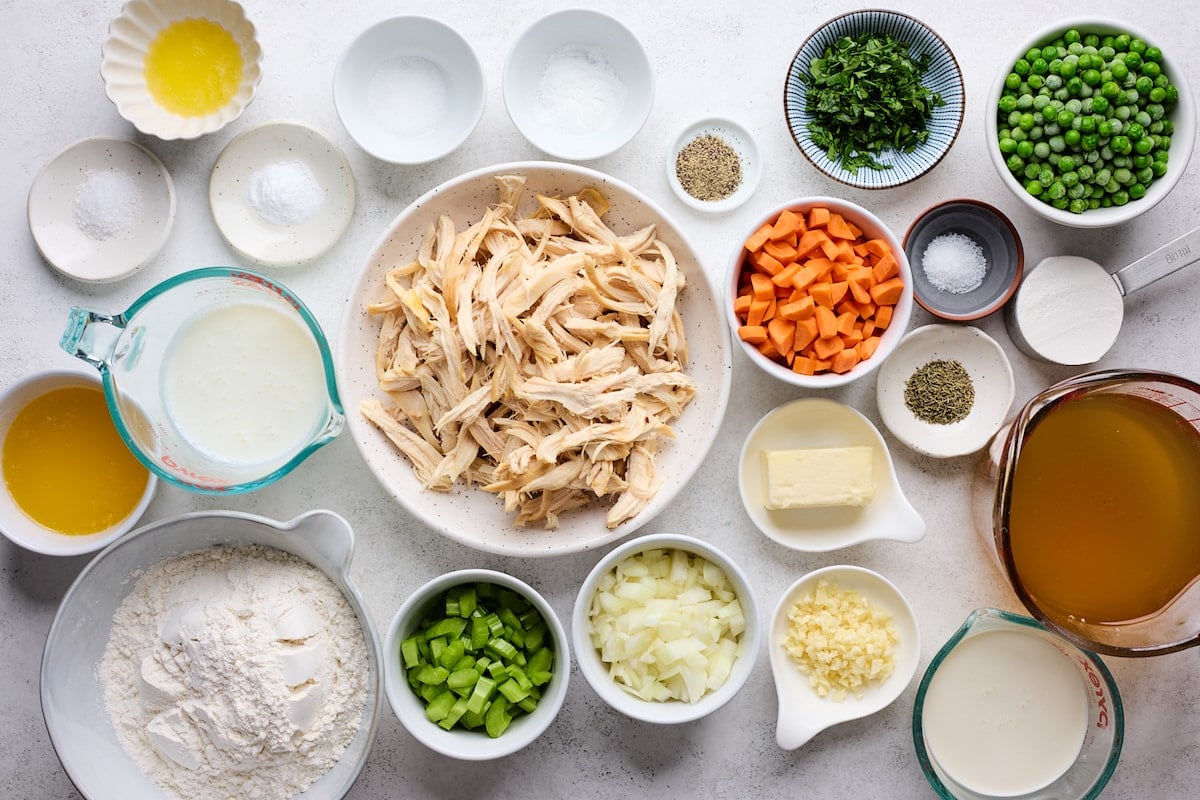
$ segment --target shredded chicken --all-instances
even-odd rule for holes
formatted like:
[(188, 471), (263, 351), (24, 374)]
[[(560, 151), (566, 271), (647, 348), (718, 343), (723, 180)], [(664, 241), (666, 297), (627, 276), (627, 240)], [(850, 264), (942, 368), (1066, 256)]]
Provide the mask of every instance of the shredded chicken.
[(612, 529), (644, 510), (661, 484), (653, 460), (662, 440), (674, 437), (670, 426), (695, 394), (695, 384), (686, 373), (687, 343), (677, 302), (686, 280), (669, 248), (650, 226), (619, 236), (602, 221), (608, 201), (590, 186), (569, 198), (537, 196), (537, 210), (528, 217), (516, 218), (525, 183), (524, 176), (498, 176), (499, 200), (476, 222), (460, 232), (448, 215), (429, 225), (414, 261), (392, 268), (383, 279), (387, 295), (367, 309), (382, 319), (375, 368), (384, 399), (368, 398), (359, 411), (394, 443), (427, 489), (447, 492), (459, 480), (499, 495), (518, 525), (539, 523), (552, 530), (562, 515), (601, 497), (609, 502), (605, 524)]

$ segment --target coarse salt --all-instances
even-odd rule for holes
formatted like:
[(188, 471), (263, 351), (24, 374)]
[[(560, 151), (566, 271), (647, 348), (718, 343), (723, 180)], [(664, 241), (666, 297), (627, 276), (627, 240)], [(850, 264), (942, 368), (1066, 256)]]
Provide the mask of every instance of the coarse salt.
[(324, 191), (307, 164), (297, 161), (270, 163), (252, 173), (248, 182), (246, 194), (247, 203), (268, 223), (280, 227), (288, 227), (301, 224), (312, 218), (324, 204)]
[(373, 75), (367, 88), (367, 100), (372, 112), (381, 126), (393, 133), (403, 136), (421, 136), (433, 132), (449, 108), (451, 93), (451, 82), (445, 70), (433, 61), (418, 56), (403, 56), (384, 62)]
[(605, 128), (616, 118), (626, 98), (627, 88), (599, 48), (571, 44), (563, 47), (554, 52), (544, 66), (538, 85), (536, 114), (538, 121), (567, 133), (582, 134)]
[(933, 238), (927, 246), (922, 256), (922, 266), (925, 276), (934, 287), (942, 291), (954, 294), (962, 294), (978, 288), (982, 283), (986, 274), (988, 263), (982, 248), (972, 238), (960, 233), (946, 233)]
[(75, 223), (79, 230), (92, 239), (100, 241), (129, 234), (142, 210), (141, 192), (134, 178), (120, 170), (105, 169), (89, 172), (76, 191), (73, 210)]

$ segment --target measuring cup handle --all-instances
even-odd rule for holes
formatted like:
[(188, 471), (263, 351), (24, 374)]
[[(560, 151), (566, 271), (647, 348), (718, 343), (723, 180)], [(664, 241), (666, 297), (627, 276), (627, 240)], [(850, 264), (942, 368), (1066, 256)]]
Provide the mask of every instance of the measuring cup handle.
[(1113, 276), (1123, 295), (1127, 295), (1185, 267), (1200, 259), (1200, 228), (1196, 228), (1117, 271)]

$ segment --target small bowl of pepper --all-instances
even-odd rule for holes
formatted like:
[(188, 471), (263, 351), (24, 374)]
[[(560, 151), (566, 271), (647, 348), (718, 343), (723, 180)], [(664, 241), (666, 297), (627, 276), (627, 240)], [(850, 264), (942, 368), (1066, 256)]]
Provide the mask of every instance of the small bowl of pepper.
[(672, 143), (666, 165), (668, 183), (680, 200), (693, 209), (716, 214), (728, 212), (744, 204), (757, 188), (763, 173), (762, 159), (756, 140), (746, 128), (731, 119), (712, 117), (696, 121), (686, 127)]
[(787, 124), (798, 149), (820, 172), (837, 181), (857, 188), (880, 189), (902, 185), (925, 175), (946, 155), (960, 131), (966, 104), (962, 72), (948, 44), (925, 24), (901, 12), (875, 9), (842, 14), (821, 25), (799, 47), (789, 67), (784, 88), (784, 107)]
[(957, 457), (973, 453), (984, 447), (1001, 427), (1010, 409), (1015, 393), (1014, 376), (1008, 359), (999, 343), (974, 326), (933, 324), (917, 328), (905, 336), (880, 368), (876, 384), (877, 403), (882, 420), (890, 432), (907, 446), (920, 453), (939, 458)]

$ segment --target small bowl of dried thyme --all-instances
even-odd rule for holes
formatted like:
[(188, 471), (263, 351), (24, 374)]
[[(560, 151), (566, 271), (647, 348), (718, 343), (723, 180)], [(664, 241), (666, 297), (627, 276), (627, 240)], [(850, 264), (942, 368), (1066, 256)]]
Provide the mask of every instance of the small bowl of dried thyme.
[(1014, 376), (1008, 359), (1000, 345), (983, 331), (972, 326), (930, 324), (916, 329), (906, 335), (880, 368), (876, 387), (879, 412), (886, 427), (895, 437), (917, 452), (940, 458), (968, 455), (985, 447), (1005, 421), (1015, 395)]
[(713, 213), (725, 213), (742, 205), (755, 192), (763, 173), (762, 160), (756, 140), (745, 127), (730, 119), (711, 117), (691, 123), (673, 141), (666, 164), (668, 183), (680, 200), (693, 209)]
[(845, 13), (822, 24), (799, 47), (788, 69), (784, 90), (784, 108), (787, 125), (798, 148), (817, 170), (836, 181), (859, 188), (882, 189), (895, 187), (919, 178), (939, 163), (949, 150), (961, 129), (965, 107), (964, 81), (958, 62), (946, 42), (926, 24), (897, 11), (875, 9)]

